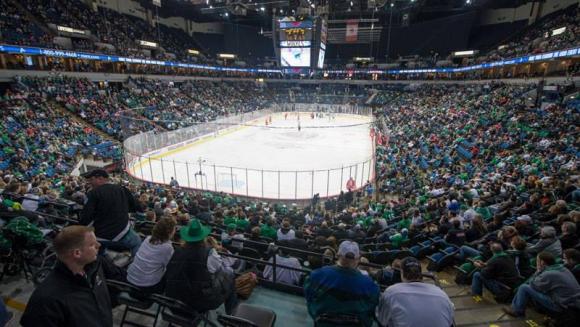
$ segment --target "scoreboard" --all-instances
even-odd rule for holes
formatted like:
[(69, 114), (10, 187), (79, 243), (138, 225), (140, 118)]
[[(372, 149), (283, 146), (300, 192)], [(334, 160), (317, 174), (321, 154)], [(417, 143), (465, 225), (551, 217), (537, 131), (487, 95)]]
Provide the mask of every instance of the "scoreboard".
[[(274, 19), (274, 40), (276, 52), (281, 67), (286, 68), (303, 68), (307, 69), (322, 68), (326, 45), (326, 28), (324, 20), (320, 17), (308, 18), (303, 18), (299, 20), (295, 17), (279, 17)], [(324, 42), (320, 42), (323, 35)]]

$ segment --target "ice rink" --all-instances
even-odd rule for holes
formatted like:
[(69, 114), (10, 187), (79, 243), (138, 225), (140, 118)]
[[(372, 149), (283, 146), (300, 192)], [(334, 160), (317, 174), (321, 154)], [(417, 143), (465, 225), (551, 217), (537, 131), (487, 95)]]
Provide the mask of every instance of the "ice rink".
[[(178, 181), (180, 186), (257, 197), (277, 199), (306, 199), (317, 193), (322, 197), (335, 195), (345, 188), (346, 182), (352, 175), (358, 188), (374, 175), (372, 160), (372, 143), (369, 133), (370, 117), (345, 114), (339, 114), (312, 119), (309, 113), (276, 113), (227, 130), (184, 146), (147, 159), (136, 160), (128, 169), (135, 177), (145, 180), (168, 184), (172, 176)], [(273, 122), (266, 127), (265, 122), (269, 116)], [(297, 130), (299, 121), (301, 130)]]

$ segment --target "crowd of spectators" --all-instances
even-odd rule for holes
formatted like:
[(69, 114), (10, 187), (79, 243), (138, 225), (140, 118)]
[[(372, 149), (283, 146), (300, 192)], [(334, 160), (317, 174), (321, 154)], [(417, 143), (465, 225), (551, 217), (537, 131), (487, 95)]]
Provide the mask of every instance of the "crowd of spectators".
[(7, 0), (0, 0), (0, 6), (3, 10), (0, 14), (0, 40), (6, 43), (20, 45), (27, 45), (47, 47), (51, 47), (52, 43), (50, 35), (46, 34), (42, 29), (32, 22), (22, 13)]
[(52, 100), (109, 135), (119, 140), (138, 132), (156, 130), (175, 129), (190, 126), (196, 123), (214, 120), (218, 117), (253, 111), (267, 107), (271, 102), (272, 97), (267, 89), (256, 87), (255, 83), (234, 83), (206, 81), (190, 81), (176, 85), (168, 82), (131, 79), (120, 88), (107, 84), (94, 83), (82, 78), (72, 78), (64, 76), (54, 76), (49, 78), (23, 78), (20, 82), (39, 91), (44, 98)]
[(42, 174), (51, 177), (70, 173), (79, 155), (98, 157), (106, 159), (119, 159), (121, 153), (118, 145), (102, 137), (91, 127), (83, 124), (58, 111), (54, 103), (47, 102), (41, 89), (26, 87), (22, 82), (17, 82), (0, 98), (0, 114), (2, 122), (0, 129), (1, 136), (0, 165), (0, 170), (17, 178), (30, 179)]
[[(269, 91), (255, 87), (255, 83), (220, 83), (201, 81), (194, 81), (175, 86), (157, 81), (133, 80), (119, 88), (92, 82), (86, 79), (55, 75), (48, 78), (21, 77), (16, 80), (2, 97), (0, 104), (3, 124), (0, 128), (2, 135), (0, 158), (0, 170), (5, 170), (17, 175), (30, 177), (43, 173), (49, 176), (71, 172), (78, 155), (118, 160), (121, 155), (119, 141), (138, 132), (183, 128), (201, 122), (206, 122), (225, 116), (262, 109), (270, 103), (272, 97)], [(88, 124), (82, 123), (59, 110), (63, 107)], [(95, 129), (101, 130), (114, 139), (104, 139)]]
[(346, 85), (342, 86), (319, 84), (311, 84), (298, 85), (290, 83), (285, 83), (274, 86), (281, 91), (275, 93), (277, 103), (294, 103), (329, 104), (363, 104), (369, 97), (372, 92), (364, 87)]
[[(495, 49), (481, 55), (477, 58), (477, 62), (487, 62), (545, 52), (568, 49), (578, 45), (578, 40), (577, 38), (580, 33), (580, 8), (575, 8), (567, 9), (555, 15), (551, 15), (542, 19), (535, 24), (529, 26), (517, 36), (513, 38), (506, 44), (502, 44)], [(562, 28), (566, 29), (559, 34), (553, 35), (554, 30)]]
[[(304, 272), (281, 268), (275, 274), (269, 269), (257, 271), (262, 277), (312, 289), (307, 295), (310, 313), (316, 318), (332, 308), (356, 315), (368, 324), (377, 308), (379, 322), (414, 316), (412, 311), (404, 310), (394, 315), (395, 299), (405, 302), (396, 289), (389, 288), (379, 301), (378, 294), (370, 285), (375, 282), (385, 286), (402, 282), (413, 284), (417, 279), (416, 263), (399, 259), (429, 255), (429, 270), (439, 270), (456, 264), (476, 295), (485, 287), (501, 298), (505, 285), (516, 299), (506, 312), (518, 316), (523, 314), (529, 299), (543, 298), (543, 307), (554, 313), (576, 308), (578, 281), (572, 276), (578, 276), (578, 214), (577, 133), (578, 107), (555, 104), (538, 108), (527, 98), (536, 85), (524, 86), (499, 84), (475, 85), (426, 85), (407, 88), (385, 87), (372, 98), (376, 122), (372, 127), (376, 145), (378, 198), (364, 193), (348, 192), (322, 206), (300, 208), (240, 199), (224, 194), (194, 192), (181, 189), (175, 184), (168, 186), (129, 183), (115, 176), (112, 182), (125, 185), (142, 209), (134, 215), (136, 230), (149, 235), (155, 223), (173, 225), (163, 219), (172, 219), (193, 244), (180, 252), (179, 261), (190, 262), (189, 255), (201, 256), (203, 245), (214, 249), (210, 256), (195, 257), (195, 264), (213, 261), (217, 266), (208, 271), (244, 269), (244, 265), (223, 259), (219, 253), (250, 251), (265, 259), (283, 262)], [(193, 82), (171, 87), (159, 82), (137, 80), (129, 82), (143, 91), (118, 100), (121, 93), (110, 88), (100, 89), (84, 79), (21, 79), (3, 101), (6, 129), (23, 116), (37, 124), (53, 122), (41, 114), (51, 112), (43, 97), (48, 93), (55, 101), (75, 106), (92, 101), (101, 104), (109, 98), (126, 106), (155, 105), (200, 103), (215, 110), (232, 106), (236, 111), (256, 93), (245, 91), (244, 83), (216, 85), (211, 82)], [(10, 202), (4, 201), (0, 213), (18, 211), (18, 195), (32, 194), (82, 205), (89, 189), (80, 178), (65, 176), (69, 167), (60, 167), (50, 177), (40, 171), (15, 174), (19, 162), (3, 168), (2, 187)], [(144, 265), (157, 244), (166, 256), (173, 256), (165, 244), (171, 232), (154, 232), (156, 239), (146, 241), (137, 252), (137, 261), (132, 269), (155, 269), (158, 274), (180, 263), (162, 259), (155, 268)], [(369, 299), (349, 306), (331, 290), (337, 285), (319, 281), (326, 273), (337, 280), (354, 273), (361, 288), (342, 292), (368, 290), (363, 297)], [(442, 305), (444, 296), (430, 287), (399, 286), (403, 290), (413, 288), (425, 292), (424, 300), (431, 299)], [(77, 138), (87, 134), (61, 127), (39, 125), (40, 129), (62, 132), (69, 131)], [(39, 109), (12, 115), (23, 103), (36, 104)], [(159, 279), (147, 283), (131, 278), (139, 287), (158, 287)], [(208, 234), (205, 226), (212, 227), (212, 240), (199, 244)], [(38, 135), (40, 142), (50, 142), (51, 133)], [(100, 118), (111, 125), (114, 111)], [(171, 274), (173, 283), (183, 283), (183, 276)], [(264, 90), (266, 97), (286, 89)], [(284, 248), (279, 252), (269, 246), (272, 241)], [(307, 270), (323, 268), (309, 279)], [(291, 249), (305, 250), (322, 256), (302, 254)], [(82, 100), (89, 96), (104, 96), (98, 100)], [(246, 100), (226, 99), (226, 93)], [(533, 281), (517, 288), (530, 275)], [(356, 241), (357, 245), (343, 245), (345, 240)], [(335, 259), (339, 260), (338, 267), (328, 268)], [(41, 165), (47, 158), (34, 155)], [(79, 115), (90, 121), (92, 113)], [(443, 323), (451, 317), (446, 314), (440, 317)], [(57, 146), (68, 145), (60, 137)], [(36, 211), (48, 210), (43, 203)], [(38, 217), (32, 221), (46, 222), (45, 218)], [(551, 288), (555, 280), (566, 280)]]
[[(449, 325), (453, 320), (453, 306), (440, 289), (422, 282), (420, 259), (427, 257), (431, 272), (456, 267), (456, 282), (471, 285), (471, 294), (479, 298), (487, 288), (499, 302), (512, 303), (504, 309), (508, 315), (523, 316), (530, 301), (553, 316), (580, 309), (580, 224), (578, 177), (578, 105), (555, 104), (539, 107), (529, 98), (538, 85), (423, 85), (404, 88), (384, 86), (378, 90), (320, 85), (299, 87), (286, 84), (261, 86), (253, 82), (193, 81), (175, 83), (131, 78), (126, 84), (94, 83), (86, 79), (55, 76), (48, 78), (17, 78), (0, 99), (0, 225), (8, 226), (19, 216), (27, 217), (31, 225), (50, 227), (53, 215), (75, 219), (79, 208), (86, 206), (79, 223), (90, 224), (86, 212), (92, 208), (95, 221), (95, 188), (106, 198), (109, 181), (88, 186), (83, 178), (69, 175), (80, 155), (119, 160), (121, 154), (119, 141), (136, 132), (173, 130), (235, 114), (258, 110), (274, 103), (300, 102), (361, 105), (371, 98), (376, 121), (371, 130), (376, 144), (376, 196), (352, 190), (322, 205), (304, 208), (239, 199), (226, 194), (204, 193), (181, 189), (176, 183), (169, 186), (130, 183), (120, 174), (110, 179), (131, 203), (133, 225), (125, 223), (97, 243), (110, 225), (72, 231), (87, 238), (91, 258), (71, 255), (80, 246), (69, 239), (56, 251), (60, 261), (55, 274), (98, 266), (87, 275), (103, 274), (96, 252), (126, 242), (133, 256), (124, 280), (148, 293), (167, 292), (201, 311), (225, 302), (229, 314), (238, 302), (233, 292), (233, 272), (243, 272), (247, 263), (227, 257), (229, 253), (250, 254), (282, 267), (248, 265), (264, 280), (304, 288), (309, 312), (313, 319), (332, 319), (331, 314), (350, 314), (367, 326), (375, 319), (385, 325), (403, 325), (426, 319), (427, 310), (417, 310), (410, 302), (432, 309), (432, 325)], [(0, 40), (6, 43), (53, 47), (50, 35), (27, 16), (31, 14), (43, 24), (51, 23), (89, 30), (96, 39), (74, 39), (75, 49), (163, 59), (190, 60), (185, 49), (201, 47), (184, 32), (161, 25), (159, 29), (140, 19), (100, 7), (95, 11), (78, 0), (57, 1), (39, 0), (23, 2), (24, 12), (7, 0), (0, 0)], [(500, 49), (483, 54), (475, 60), (483, 62), (577, 46), (578, 12), (577, 7), (536, 23)], [(226, 273), (225, 289), (205, 303), (193, 301), (181, 286), (189, 281), (204, 284), (221, 271)], [(138, 40), (159, 40), (164, 50), (147, 51), (134, 43)], [(46, 315), (33, 300), (22, 323), (32, 325), (34, 314)], [(140, 246), (133, 229), (147, 236)], [(174, 250), (170, 241), (181, 241), (187, 245)], [(552, 35), (553, 29), (567, 27), (562, 34)], [(207, 292), (208, 288), (192, 287), (188, 291)], [(102, 295), (99, 305), (112, 306)], [(382, 295), (376, 284), (389, 287)], [(0, 237), (0, 250), (9, 243)], [(183, 266), (195, 273), (184, 275)], [(102, 316), (109, 325), (110, 315)]]
[[(203, 45), (182, 30), (164, 25), (149, 24), (146, 20), (99, 6), (95, 10), (80, 0), (55, 1), (51, 0), (26, 0), (21, 6), (25, 12), (20, 11), (20, 6), (13, 6), (9, 0), (2, 0), (2, 7), (7, 9), (0, 17), (0, 23), (3, 28), (0, 39), (7, 43), (63, 48), (52, 40), (55, 35), (48, 34), (48, 24), (61, 25), (77, 29), (90, 31), (91, 35), (87, 37), (72, 37), (72, 47), (77, 50), (113, 54), (141, 58), (150, 58), (164, 60), (176, 59), (183, 62), (214, 63), (225, 64), (223, 62), (210, 59), (207, 53), (200, 56), (193, 56), (188, 53), (189, 49), (205, 50)], [(577, 45), (578, 25), (578, 7), (566, 9), (550, 15), (527, 27), (504, 44), (489, 51), (483, 51), (469, 62), (487, 62), (531, 54), (570, 48)], [(433, 67), (437, 62), (437, 55), (412, 60), (402, 59), (398, 61), (400, 68), (418, 68)], [(159, 47), (149, 48), (138, 44), (139, 40), (159, 43)], [(556, 28), (566, 28), (562, 34), (551, 35)], [(33, 15), (39, 22), (28, 20), (27, 15)], [(449, 64), (453, 59), (450, 54), (445, 61)], [(37, 25), (44, 24), (44, 30)], [(253, 61), (257, 58), (248, 59), (247, 62)], [(377, 68), (373, 64), (367, 68)]]

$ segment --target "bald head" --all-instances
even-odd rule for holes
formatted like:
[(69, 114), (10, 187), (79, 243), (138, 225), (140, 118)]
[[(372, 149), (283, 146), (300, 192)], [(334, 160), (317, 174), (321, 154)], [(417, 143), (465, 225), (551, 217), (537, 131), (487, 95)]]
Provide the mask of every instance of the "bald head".
[(495, 254), (503, 251), (503, 247), (502, 244), (497, 242), (493, 242), (492, 244), (491, 242), (490, 248), (491, 252)]

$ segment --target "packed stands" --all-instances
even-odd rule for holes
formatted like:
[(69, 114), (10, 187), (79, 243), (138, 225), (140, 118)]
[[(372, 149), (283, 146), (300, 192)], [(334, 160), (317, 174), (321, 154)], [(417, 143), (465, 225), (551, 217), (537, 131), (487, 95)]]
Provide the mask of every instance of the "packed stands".
[[(485, 244), (490, 240), (498, 240), (515, 256), (527, 250), (513, 247), (512, 239), (518, 235), (527, 242), (531, 250), (539, 241), (537, 232), (541, 226), (554, 226), (557, 234), (566, 222), (578, 223), (580, 216), (577, 211), (577, 146), (574, 141), (577, 127), (572, 123), (579, 115), (574, 106), (552, 105), (539, 110), (525, 101), (525, 95), (536, 86), (516, 86), (495, 83), (487, 85), (442, 86), (424, 85), (413, 89), (392, 87), (379, 91), (373, 100), (376, 107), (377, 175), (378, 198), (366, 187), (356, 194), (346, 194), (326, 203), (326, 207), (302, 209), (239, 199), (227, 195), (184, 191), (177, 188), (127, 184), (145, 210), (136, 217), (136, 228), (145, 232), (157, 218), (172, 216), (184, 227), (192, 218), (200, 218), (221, 236), (224, 246), (234, 253), (241, 251), (233, 240), (242, 238), (258, 242), (245, 244), (244, 248), (265, 248), (269, 238), (277, 239), (269, 230), (295, 230), (298, 241), (278, 243), (303, 265), (306, 259), (311, 269), (323, 266), (335, 257), (341, 240), (352, 239), (360, 243), (365, 260), (372, 266), (365, 268), (377, 283), (387, 286), (398, 281), (392, 274), (399, 260), (407, 256), (427, 258), (429, 270), (440, 271), (457, 267), (456, 273), (470, 280), (478, 268), (471, 262), (491, 258)], [(144, 116), (170, 129), (180, 127), (163, 122), (163, 118), (178, 118), (191, 115), (191, 105), (208, 106), (212, 112), (230, 107), (242, 111), (256, 108), (236, 106), (245, 102), (223, 96), (228, 93), (238, 98), (254, 85), (193, 82), (171, 87), (161, 82), (141, 80), (128, 81), (134, 87), (143, 90), (140, 94), (116, 93), (111, 88), (99, 89), (86, 80), (61, 78), (26, 79), (17, 82), (3, 100), (4, 158), (14, 158), (15, 150), (21, 160), (3, 160), (4, 188), (23, 195), (30, 191), (21, 183), (36, 180), (38, 175), (55, 178), (70, 170), (71, 159), (77, 151), (85, 153), (103, 141), (99, 136), (78, 124), (65, 122), (57, 116), (53, 106), (60, 104), (106, 132), (115, 127), (107, 117), (115, 116), (109, 109), (144, 105), (164, 107), (162, 114), (144, 111)], [(78, 200), (87, 197), (80, 179), (68, 177), (59, 185), (45, 182), (38, 195), (52, 194), (53, 200)], [(568, 233), (566, 245), (563, 249), (578, 247), (578, 236)], [(324, 254), (321, 260), (302, 255), (293, 248)], [(497, 294), (496, 300), (501, 302), (514, 296), (515, 288), (508, 288), (507, 293)], [(187, 96), (201, 89), (205, 90), (202, 104)], [(287, 94), (286, 89), (273, 87), (263, 94)], [(50, 151), (36, 150), (33, 140), (49, 147)], [(27, 138), (13, 136), (13, 130), (26, 130)], [(535, 268), (522, 265), (522, 274), (530, 275)], [(325, 88), (324, 92), (341, 93), (345, 90)], [(60, 130), (57, 134), (42, 133), (41, 130)], [(260, 249), (258, 256), (268, 259), (269, 255)], [(40, 101), (47, 95), (56, 102)], [(215, 116), (204, 116), (201, 120), (210, 120)]]
[[(41, 46), (59, 49), (63, 46), (52, 42), (56, 32), (47, 33), (49, 25), (60, 25), (90, 31), (90, 36), (76, 36), (71, 38), (72, 47), (76, 50), (120, 55), (138, 58), (150, 58), (164, 60), (176, 59), (182, 62), (195, 62), (214, 63), (207, 57), (213, 55), (205, 52), (200, 56), (190, 56), (187, 51), (192, 48), (204, 51), (205, 47), (184, 31), (161, 24), (158, 28), (142, 19), (99, 6), (94, 10), (79, 0), (54, 1), (44, 0), (35, 0), (27, 1), (21, 5), (13, 5), (10, 0), (2, 0), (2, 6), (7, 8), (0, 18), (0, 22), (5, 27), (0, 37), (4, 43), (11, 44)], [(578, 29), (578, 8), (571, 7), (543, 18), (508, 40), (502, 41), (492, 50), (482, 51), (474, 58), (463, 63), (478, 62), (488, 62), (550, 51), (567, 49), (578, 45), (577, 39)], [(453, 60), (452, 54), (439, 54), (439, 56), (400, 58), (389, 68), (424, 68), (437, 66), (440, 61), (451, 67), (462, 66)], [(150, 48), (139, 45), (139, 40), (159, 43), (159, 47)], [(560, 34), (552, 35), (555, 29), (566, 28)], [(238, 58), (247, 62), (254, 62), (256, 58)], [(378, 68), (380, 64), (372, 64), (367, 68)], [(331, 68), (344, 68), (343, 65)], [(35, 18), (32, 22), (29, 17)]]
[[(511, 58), (525, 55), (572, 48), (578, 44), (577, 36), (580, 31), (578, 26), (580, 21), (579, 14), (580, 8), (571, 8), (562, 12), (546, 17), (525, 29), (521, 34), (501, 44), (495, 49), (481, 55), (477, 60), (479, 62), (491, 61), (501, 59)], [(553, 35), (554, 31), (563, 28), (565, 29), (559, 32), (560, 34)]]
[[(98, 260), (112, 260), (123, 274), (146, 267), (154, 242), (164, 232), (165, 261), (155, 275), (164, 280), (174, 255), (205, 239), (211, 252), (200, 252), (205, 272), (213, 259), (231, 275), (244, 276), (249, 284), (258, 283), (254, 300), (270, 290), (283, 301), (297, 295), (302, 317), (280, 316), (289, 326), (311, 315), (307, 323), (320, 319), (356, 321), (358, 326), (384, 320), (373, 313), (389, 311), (389, 305), (375, 297), (377, 287), (382, 292), (394, 285), (406, 285), (403, 263), (428, 270), (419, 281), (439, 287), (440, 304), (450, 299), (455, 326), (529, 326), (541, 322), (555, 326), (573, 326), (579, 320), (580, 292), (569, 294), (580, 287), (580, 196), (578, 167), (579, 95), (575, 83), (551, 88), (554, 94), (544, 95), (545, 82), (526, 81), (520, 84), (497, 82), (359, 84), (238, 81), (215, 79), (173, 81), (169, 78), (129, 77), (122, 82), (100, 82), (53, 73), (50, 77), (17, 77), (0, 88), (0, 278), (23, 275), (40, 285), (56, 268), (55, 235), (65, 227), (79, 225), (98, 186), (95, 180), (116, 185), (131, 205), (130, 222), (120, 227), (135, 232), (142, 245), (136, 255), (118, 254), (112, 239), (99, 240), (109, 247)], [(376, 178), (340, 196), (297, 203), (237, 197), (229, 194), (183, 188), (172, 177), (167, 186), (134, 179), (122, 169), (122, 140), (136, 133), (162, 133), (242, 113), (294, 103), (369, 106), (375, 119), (369, 128), (373, 143)], [(34, 0), (14, 6), (12, 1), (0, 0), (0, 40), (4, 43), (54, 47), (46, 26), (55, 23), (91, 31), (93, 38), (72, 40), (74, 49), (150, 58), (190, 60), (184, 50), (201, 46), (183, 31), (161, 26), (159, 30), (140, 19), (100, 7), (95, 11), (80, 0)], [(577, 46), (578, 8), (540, 20), (500, 48), (475, 58), (481, 62)], [(328, 315), (313, 317), (310, 294), (312, 276), (360, 249), (360, 264), (350, 267), (374, 290), (353, 301), (352, 288), (340, 293)], [(159, 320), (188, 311), (185, 319), (209, 320), (206, 310), (194, 310), (170, 298), (163, 288), (147, 289), (136, 286), (131, 278), (105, 282), (114, 301), (115, 325), (126, 319), (128, 307), (150, 308), (154, 302), (162, 312)], [(79, 163), (87, 157), (110, 172), (97, 169), (94, 176), (78, 176)], [(142, 51), (135, 40), (158, 40), (165, 51)], [(554, 281), (537, 282), (545, 272), (558, 274), (559, 287), (552, 287)], [(526, 307), (525, 294), (534, 294), (545, 301)], [(46, 65), (54, 71), (66, 70), (58, 59)], [(371, 312), (361, 323), (353, 307)], [(566, 26), (564, 33), (552, 36), (552, 30)], [(140, 73), (161, 72), (144, 66)], [(221, 298), (227, 312), (233, 303)], [(92, 69), (79, 63), (78, 71)], [(344, 240), (358, 243), (356, 250)], [(219, 308), (218, 319), (227, 319)], [(195, 225), (199, 234), (189, 233)]]

